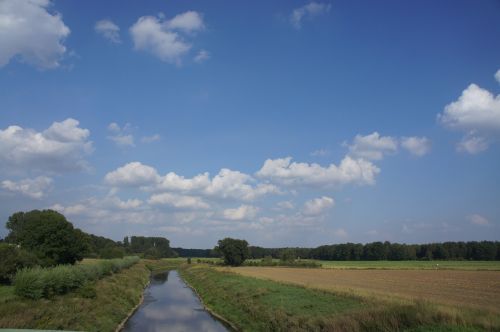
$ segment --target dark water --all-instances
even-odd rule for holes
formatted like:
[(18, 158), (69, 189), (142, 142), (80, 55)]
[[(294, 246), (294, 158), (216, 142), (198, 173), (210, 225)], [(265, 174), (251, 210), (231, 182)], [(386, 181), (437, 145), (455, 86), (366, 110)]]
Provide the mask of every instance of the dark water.
[(144, 302), (134, 314), (127, 322), (123, 331), (145, 332), (152, 331), (203, 331), (207, 332), (218, 331), (228, 331), (223, 325), (204, 310), (199, 299), (187, 285), (182, 280), (176, 271), (170, 271), (154, 275), (151, 280), (151, 284), (146, 288), (144, 296)]

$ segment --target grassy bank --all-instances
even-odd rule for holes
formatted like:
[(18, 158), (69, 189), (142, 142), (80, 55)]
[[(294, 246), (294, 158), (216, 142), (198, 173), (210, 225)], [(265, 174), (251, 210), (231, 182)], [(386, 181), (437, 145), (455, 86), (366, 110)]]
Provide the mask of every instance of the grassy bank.
[(149, 279), (150, 271), (143, 260), (129, 268), (99, 280), (95, 281), (82, 291), (78, 290), (61, 296), (55, 296), (50, 299), (31, 300), (22, 298), (15, 295), (12, 286), (6, 286), (0, 287), (0, 328), (62, 329), (69, 330), (102, 331), (113, 331), (139, 301), (142, 295), (143, 290)]
[(397, 331), (427, 329), (435, 331), (473, 331), (500, 327), (496, 318), (475, 312), (458, 310), (446, 310), (430, 303), (419, 302), (415, 303), (381, 302), (374, 299), (323, 291), (265, 280), (246, 277), (200, 265), (181, 269), (181, 274), (189, 284), (195, 288), (207, 306), (230, 321), (243, 331), (298, 331), (302, 330), (315, 331)]

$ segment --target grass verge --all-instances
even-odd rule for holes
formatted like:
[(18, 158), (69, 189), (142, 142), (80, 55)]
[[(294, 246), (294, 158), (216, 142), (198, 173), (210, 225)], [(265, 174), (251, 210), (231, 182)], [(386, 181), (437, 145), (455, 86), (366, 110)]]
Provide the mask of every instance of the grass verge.
[(78, 291), (48, 299), (30, 300), (13, 295), (13, 290), (0, 287), (0, 328), (47, 329), (55, 329), (94, 331), (113, 331), (139, 301), (142, 295), (145, 285), (149, 282), (150, 270), (146, 267), (145, 262), (141, 261), (129, 268), (87, 285), (82, 292)]
[(180, 271), (182, 276), (199, 294), (210, 309), (230, 321), (241, 330), (248, 331), (404, 331), (419, 331), (428, 328), (434, 331), (459, 331), (496, 330), (500, 327), (498, 320), (491, 316), (455, 310), (445, 310), (431, 303), (424, 302), (402, 303), (389, 303), (361, 297), (318, 290), (261, 279), (246, 277), (200, 265), (184, 266)]

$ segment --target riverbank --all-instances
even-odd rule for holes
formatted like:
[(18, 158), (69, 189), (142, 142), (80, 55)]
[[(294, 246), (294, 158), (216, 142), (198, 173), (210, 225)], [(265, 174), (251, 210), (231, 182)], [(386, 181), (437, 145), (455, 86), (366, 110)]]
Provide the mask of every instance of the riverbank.
[(18, 297), (14, 295), (7, 286), (1, 287), (0, 295), (0, 328), (49, 329), (81, 330), (88, 331), (115, 331), (116, 328), (136, 305), (140, 302), (144, 288), (149, 281), (150, 269), (146, 266), (147, 262), (141, 260), (140, 262), (131, 267), (113, 275), (97, 281), (87, 288), (49, 299), (31, 300)]
[[(240, 330), (265, 331), (269, 330), (282, 331), (306, 330), (365, 331), (381, 330), (408, 331), (468, 331), (497, 330), (500, 326), (499, 318), (488, 312), (457, 308), (446, 308), (429, 302), (399, 301), (380, 301), (376, 298), (359, 296), (352, 294), (319, 290), (301, 286), (243, 276), (201, 265), (181, 268), (182, 277), (195, 289), (206, 305), (219, 315), (230, 321)], [(292, 274), (294, 269), (285, 269)]]

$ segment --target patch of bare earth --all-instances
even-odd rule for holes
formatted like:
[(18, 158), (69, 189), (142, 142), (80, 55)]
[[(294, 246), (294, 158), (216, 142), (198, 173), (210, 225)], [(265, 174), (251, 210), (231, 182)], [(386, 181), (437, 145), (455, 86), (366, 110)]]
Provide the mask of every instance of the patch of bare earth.
[(467, 271), (445, 270), (346, 270), (324, 269), (277, 268), (269, 267), (238, 267), (230, 270), (242, 275), (295, 284), (327, 290), (353, 291), (354, 293), (389, 296), (413, 299), (420, 299), (443, 304), (476, 307), (500, 312), (500, 271)]

